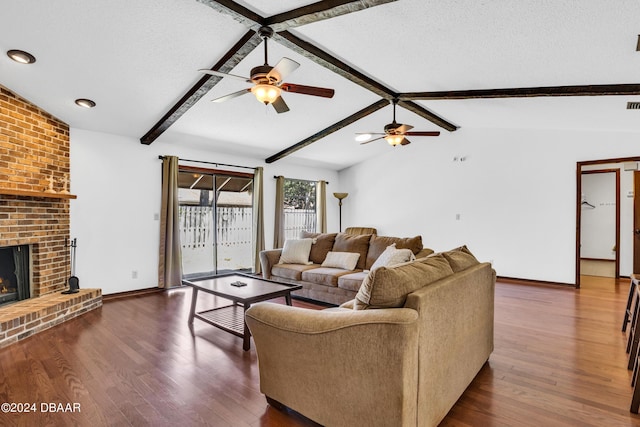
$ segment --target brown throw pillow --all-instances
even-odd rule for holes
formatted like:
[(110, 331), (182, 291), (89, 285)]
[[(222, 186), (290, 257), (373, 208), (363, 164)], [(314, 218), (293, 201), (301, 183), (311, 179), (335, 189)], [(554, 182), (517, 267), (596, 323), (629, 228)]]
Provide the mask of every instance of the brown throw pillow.
[(370, 240), (372, 235), (369, 234), (365, 235), (352, 235), (344, 233), (338, 233), (332, 250), (335, 252), (346, 252), (359, 253), (360, 255), (355, 269), (364, 269)]
[(385, 250), (389, 246), (395, 243), (396, 245), (396, 249), (410, 249), (414, 255), (418, 254), (423, 248), (421, 236), (417, 236), (408, 238), (403, 238), (373, 235), (369, 244), (369, 248), (366, 259), (365, 268), (370, 269), (371, 267), (378, 258)]
[(446, 258), (454, 272), (458, 272), (466, 269), (472, 266), (479, 264), (479, 262), (467, 247), (464, 245), (460, 247), (443, 253), (441, 254)]
[(423, 259), (419, 262), (411, 262), (388, 267), (383, 267), (370, 271), (364, 280), (355, 298), (354, 309), (359, 310), (366, 309), (400, 307), (404, 306), (408, 294), (438, 280), (453, 274), (451, 267), (442, 255), (438, 254)]
[(315, 264), (322, 264), (326, 257), (328, 252), (332, 250), (336, 237), (337, 233), (314, 233), (303, 231), (300, 236), (302, 238), (312, 238), (316, 239), (316, 243), (312, 244), (309, 259), (311, 261)]

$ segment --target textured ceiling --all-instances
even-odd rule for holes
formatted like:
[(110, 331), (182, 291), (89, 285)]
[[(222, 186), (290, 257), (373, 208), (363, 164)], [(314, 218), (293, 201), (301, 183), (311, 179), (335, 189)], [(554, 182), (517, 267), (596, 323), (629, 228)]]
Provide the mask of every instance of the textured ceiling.
[[(510, 88), (522, 87), (640, 83), (640, 52), (636, 52), (640, 2), (628, 0), (551, 1), (401, 0), (290, 29), (292, 33), (318, 47), (389, 88), (399, 92)], [(7, 0), (0, 2), (0, 15), (4, 17), (0, 30), (0, 83), (75, 127), (141, 138), (202, 76), (197, 70), (214, 66), (248, 30), (244, 24), (195, 0), (129, 0), (44, 2), (40, 0)], [(239, 81), (225, 78), (159, 137), (208, 146), (212, 149), (267, 158), (379, 100), (379, 96), (271, 40), (269, 44), (269, 64), (274, 65), (283, 55), (301, 63), (301, 67), (287, 78), (287, 82), (335, 88), (333, 100), (288, 93), (283, 95), (292, 111), (278, 115), (247, 95), (219, 104), (209, 100), (249, 86)], [(640, 96), (572, 97), (419, 101), (415, 102), (458, 126), (539, 129), (571, 129), (640, 131), (639, 111), (626, 111), (626, 101), (640, 101)], [(338, 170), (391, 149), (383, 140), (363, 146), (353, 141), (354, 132), (379, 131), (392, 119), (390, 105), (279, 161), (322, 166)], [(418, 130), (442, 130), (438, 138), (411, 138), (414, 144), (445, 144), (450, 133), (413, 113), (398, 107), (398, 121), (413, 125)], [(236, 2), (266, 18), (313, 2), (291, 0), (274, 2), (265, 0)], [(264, 62), (261, 45), (235, 67), (232, 73), (248, 76), (251, 68)], [(3, 53), (10, 49), (26, 49), (38, 58), (30, 67), (13, 62)], [(80, 109), (72, 101), (77, 98), (90, 98), (98, 103), (93, 110)], [(413, 145), (397, 149), (410, 150)]]

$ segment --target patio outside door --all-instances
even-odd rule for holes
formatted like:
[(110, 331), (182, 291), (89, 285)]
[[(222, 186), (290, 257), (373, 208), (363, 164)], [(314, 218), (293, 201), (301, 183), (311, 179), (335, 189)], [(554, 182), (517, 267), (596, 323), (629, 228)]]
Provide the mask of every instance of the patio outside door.
[(179, 195), (180, 207), (179, 212), (183, 265), (183, 276), (187, 279), (210, 277), (223, 273), (235, 271), (251, 272), (252, 266), (252, 204), (253, 176), (248, 174), (181, 167), (179, 175)]

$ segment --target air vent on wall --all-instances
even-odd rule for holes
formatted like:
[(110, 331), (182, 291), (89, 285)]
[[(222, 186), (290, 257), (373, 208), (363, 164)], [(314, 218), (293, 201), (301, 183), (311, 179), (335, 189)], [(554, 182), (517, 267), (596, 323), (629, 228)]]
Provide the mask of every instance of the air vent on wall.
[(631, 110), (640, 109), (640, 102), (627, 102), (627, 109), (633, 109)]

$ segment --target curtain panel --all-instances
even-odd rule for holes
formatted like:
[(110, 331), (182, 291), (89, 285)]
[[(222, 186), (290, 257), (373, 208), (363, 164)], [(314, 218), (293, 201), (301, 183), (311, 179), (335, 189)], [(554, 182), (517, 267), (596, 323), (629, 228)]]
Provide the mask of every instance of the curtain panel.
[(322, 180), (317, 182), (316, 195), (316, 200), (317, 222), (316, 231), (322, 233), (327, 233), (327, 217), (326, 200), (326, 196), (327, 182)]
[(265, 249), (264, 229), (263, 182), (263, 167), (259, 167), (255, 169), (253, 183), (253, 240), (253, 273), (257, 274), (261, 273), (261, 266), (259, 256), (260, 252)]
[(178, 157), (172, 156), (164, 156), (162, 166), (162, 191), (160, 219), (159, 271), (158, 269), (159, 276), (158, 287), (163, 288), (168, 288), (181, 286), (182, 272), (182, 259), (180, 238), (179, 221), (178, 182)]
[(276, 181), (275, 213), (274, 230), (274, 243), (273, 248), (282, 248), (284, 245), (285, 236), (284, 227), (284, 186), (285, 178), (282, 176), (277, 176)]

